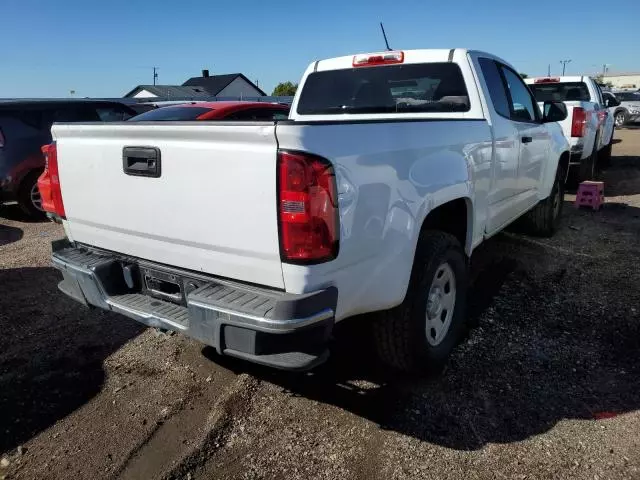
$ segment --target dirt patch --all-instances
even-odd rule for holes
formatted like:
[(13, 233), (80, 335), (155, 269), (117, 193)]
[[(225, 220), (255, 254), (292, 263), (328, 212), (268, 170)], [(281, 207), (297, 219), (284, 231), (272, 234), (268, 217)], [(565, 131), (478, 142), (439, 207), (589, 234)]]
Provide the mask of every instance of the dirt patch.
[(287, 374), (220, 357), (181, 335), (159, 335), (121, 317), (82, 308), (55, 291), (56, 275), (48, 263), (50, 239), (63, 234), (57, 225), (24, 222), (0, 211), (0, 366), (0, 439), (7, 463), (0, 473), (8, 478), (269, 478), (445, 479), (640, 478), (640, 156), (640, 130), (617, 130), (612, 167), (602, 172), (608, 202), (600, 212), (574, 209), (569, 195), (560, 232), (550, 240), (510, 233), (500, 234), (476, 251), (471, 265), (474, 280), (470, 303), (473, 328), (440, 376), (418, 380), (388, 374), (377, 362), (370, 349), (366, 317), (340, 324), (329, 363), (308, 374)]

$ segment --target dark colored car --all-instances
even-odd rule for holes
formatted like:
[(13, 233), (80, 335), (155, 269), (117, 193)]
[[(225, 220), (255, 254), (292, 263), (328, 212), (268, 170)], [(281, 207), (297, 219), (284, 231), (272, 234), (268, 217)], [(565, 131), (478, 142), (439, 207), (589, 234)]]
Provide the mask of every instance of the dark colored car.
[(136, 112), (126, 105), (110, 101), (82, 100), (12, 100), (0, 101), (0, 202), (9, 201), (17, 201), (23, 211), (31, 216), (43, 215), (40, 197), (37, 186), (37, 180), (44, 168), (44, 157), (41, 151), (42, 146), (51, 143), (51, 126), (54, 122), (121, 121), (130, 119)]
[(220, 101), (216, 102), (193, 102), (162, 107), (146, 112), (131, 119), (130, 121), (182, 121), (197, 120), (201, 121), (212, 120), (264, 121), (279, 120), (288, 118), (290, 106), (276, 103), (240, 101)]

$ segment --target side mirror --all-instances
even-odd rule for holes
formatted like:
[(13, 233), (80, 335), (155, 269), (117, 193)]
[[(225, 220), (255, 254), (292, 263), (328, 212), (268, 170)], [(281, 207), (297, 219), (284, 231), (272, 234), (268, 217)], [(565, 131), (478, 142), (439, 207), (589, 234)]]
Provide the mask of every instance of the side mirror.
[(545, 101), (544, 106), (543, 123), (554, 122), (559, 122), (567, 118), (568, 112), (566, 106), (563, 102), (551, 101)]

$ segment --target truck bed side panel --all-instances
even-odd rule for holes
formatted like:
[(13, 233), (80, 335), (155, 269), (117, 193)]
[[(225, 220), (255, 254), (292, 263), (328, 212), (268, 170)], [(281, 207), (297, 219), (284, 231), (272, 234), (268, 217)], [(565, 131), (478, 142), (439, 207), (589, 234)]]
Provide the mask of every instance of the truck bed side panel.
[[(490, 128), (485, 120), (329, 123), (298, 122), (278, 124), (276, 131), (280, 148), (306, 151), (328, 158), (334, 165), (337, 177), (340, 217), (340, 251), (337, 259), (326, 264), (306, 266), (282, 264), (287, 292), (297, 293), (335, 285), (339, 290), (337, 318), (393, 307), (404, 299), (412, 266), (417, 241), (423, 220), (432, 209), (452, 199), (464, 198), (469, 202), (468, 211), (478, 213), (468, 215), (467, 231), (482, 236), (487, 209), (486, 200), (490, 186), (493, 143)], [(474, 240), (468, 234), (466, 247), (469, 252)]]

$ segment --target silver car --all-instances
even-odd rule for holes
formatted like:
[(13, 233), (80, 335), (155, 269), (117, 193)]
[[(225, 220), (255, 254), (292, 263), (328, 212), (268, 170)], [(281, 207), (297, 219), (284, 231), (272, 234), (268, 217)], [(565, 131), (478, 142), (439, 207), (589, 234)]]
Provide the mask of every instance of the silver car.
[(627, 123), (640, 121), (640, 92), (603, 92), (605, 103), (609, 110), (614, 116), (615, 122), (615, 126), (619, 127)]

